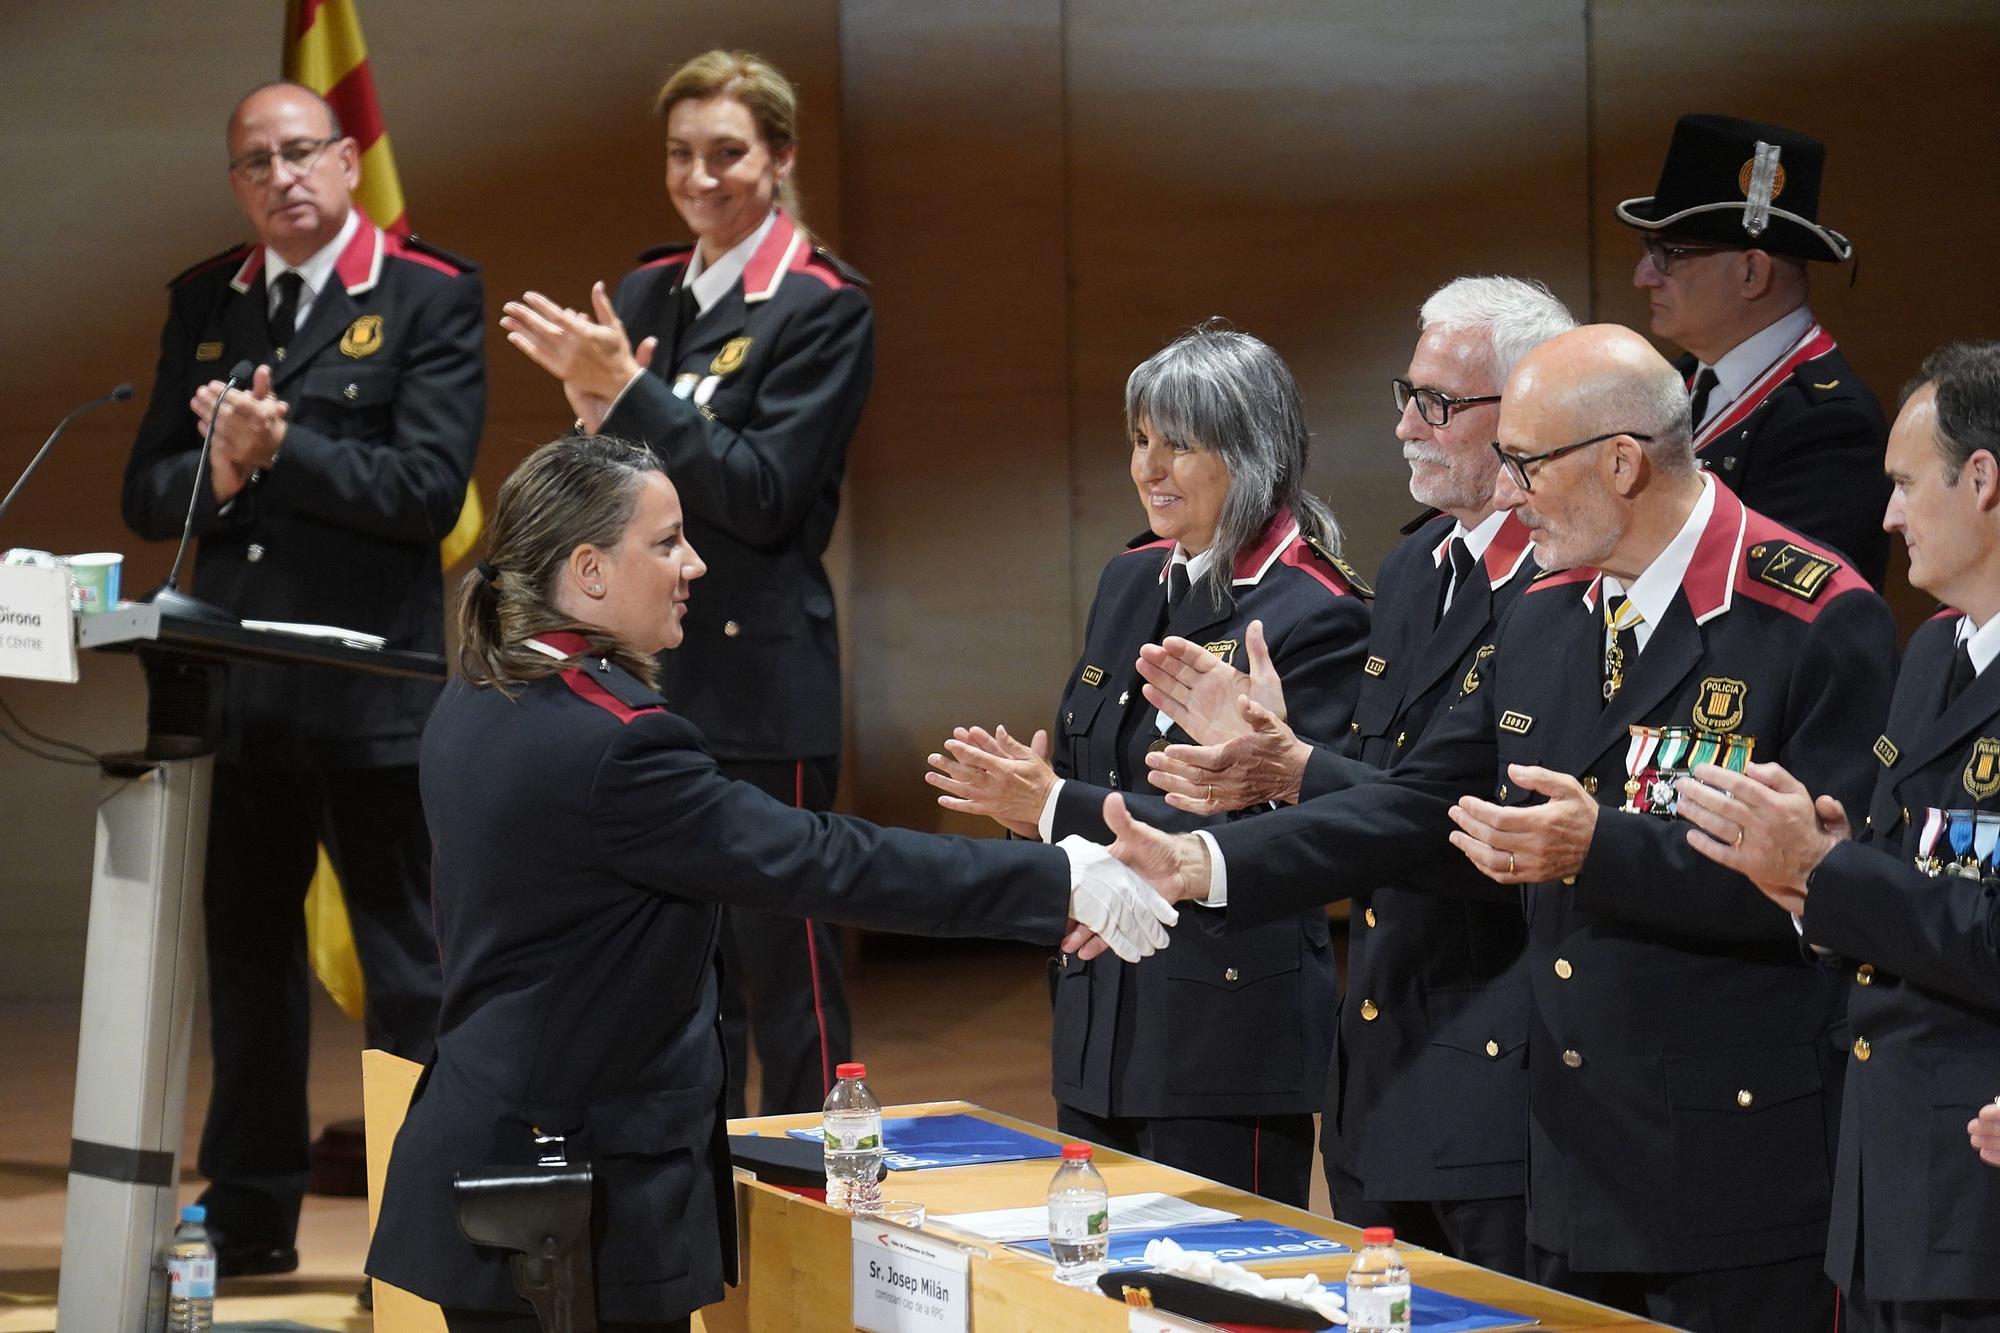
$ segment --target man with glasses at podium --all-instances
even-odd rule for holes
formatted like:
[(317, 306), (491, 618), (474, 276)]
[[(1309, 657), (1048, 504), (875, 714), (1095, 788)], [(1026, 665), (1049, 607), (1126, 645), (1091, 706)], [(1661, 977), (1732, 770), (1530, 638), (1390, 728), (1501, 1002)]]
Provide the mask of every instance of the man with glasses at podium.
[[(192, 266), (173, 280), (152, 397), (123, 480), (123, 518), (142, 538), (179, 539), (189, 512), (200, 542), (193, 591), (228, 617), (330, 624), (383, 637), (389, 648), (442, 653), (442, 581), (437, 545), (455, 523), (474, 460), (485, 404), (481, 282), (467, 261), (381, 229), (354, 204), (361, 154), (323, 98), (296, 83), (270, 83), (246, 94), (228, 120), (229, 184), (257, 239)], [(304, 668), (231, 669), (216, 760), (204, 895), (214, 1068), (199, 1161), (222, 1276), (295, 1270), (297, 1217), (309, 1170), (307, 1080), (309, 998), (302, 904), (323, 842), (343, 884), (366, 986), (367, 1043), (422, 1061), (433, 1043), (441, 978), (428, 908), (429, 846), (416, 780), (417, 745), (437, 684)], [(255, 367), (247, 383), (231, 386), (223, 378), (241, 360)], [(200, 445), (213, 419), (212, 449), (203, 473)]]

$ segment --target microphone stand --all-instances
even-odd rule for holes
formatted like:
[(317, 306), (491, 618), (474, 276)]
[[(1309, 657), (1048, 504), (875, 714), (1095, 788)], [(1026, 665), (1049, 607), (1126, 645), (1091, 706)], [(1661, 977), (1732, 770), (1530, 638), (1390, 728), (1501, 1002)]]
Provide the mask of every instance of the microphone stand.
[(234, 624), (241, 623), (238, 618), (207, 602), (179, 590), (179, 578), (190, 544), (195, 513), (202, 485), (207, 484), (208, 460), (221, 408), (228, 394), (237, 388), (240, 382), (251, 377), (254, 369), (248, 360), (242, 360), (233, 367), (211, 414), (198, 456), (194, 485), (191, 492), (181, 540), (170, 572), (162, 584), (140, 600), (154, 606), (165, 616), (211, 622)]

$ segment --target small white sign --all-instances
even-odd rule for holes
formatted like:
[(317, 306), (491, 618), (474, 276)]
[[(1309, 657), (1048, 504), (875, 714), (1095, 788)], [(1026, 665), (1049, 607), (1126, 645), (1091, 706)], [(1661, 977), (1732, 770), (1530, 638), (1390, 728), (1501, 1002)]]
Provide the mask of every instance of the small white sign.
[(857, 1217), (852, 1222), (853, 1325), (871, 1333), (966, 1333), (970, 1326), (969, 1257), (957, 1246), (881, 1220)]
[(79, 679), (67, 569), (0, 564), (0, 676), (72, 683)]

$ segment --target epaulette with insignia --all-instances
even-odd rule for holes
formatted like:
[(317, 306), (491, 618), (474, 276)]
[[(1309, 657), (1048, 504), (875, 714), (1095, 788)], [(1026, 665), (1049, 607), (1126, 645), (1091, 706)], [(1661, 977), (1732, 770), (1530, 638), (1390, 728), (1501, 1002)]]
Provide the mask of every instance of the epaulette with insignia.
[(1318, 556), (1336, 569), (1356, 595), (1365, 599), (1372, 599), (1375, 595), (1372, 586), (1349, 564), (1317, 538), (1308, 534), (1302, 534), (1302, 540)]
[(413, 250), (455, 266), (462, 273), (478, 272), (478, 265), (468, 259), (423, 240), (415, 234), (410, 234), (400, 238), (400, 248)]
[(1844, 565), (1829, 555), (1802, 547), (1790, 542), (1773, 540), (1757, 543), (1750, 547), (1746, 561), (1747, 572), (1759, 582), (1809, 602), (1815, 600)]
[(815, 257), (832, 268), (846, 280), (857, 285), (866, 287), (870, 285), (868, 279), (850, 264), (823, 247), (815, 246), (813, 252)]
[(636, 262), (642, 266), (649, 266), (676, 259), (686, 258), (691, 255), (695, 247), (692, 243), (669, 243), (650, 248), (639, 255)]
[(231, 261), (241, 261), (253, 248), (254, 242), (242, 242), (193, 264), (168, 280), (166, 285), (171, 288), (179, 286), (204, 272)]

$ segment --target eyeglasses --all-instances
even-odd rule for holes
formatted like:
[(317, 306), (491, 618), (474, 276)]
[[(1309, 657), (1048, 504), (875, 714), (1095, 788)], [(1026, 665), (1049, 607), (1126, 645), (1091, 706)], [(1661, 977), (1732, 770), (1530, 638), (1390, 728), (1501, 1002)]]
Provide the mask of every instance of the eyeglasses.
[(1508, 453), (1498, 441), (1492, 442), (1491, 447), (1512, 479), (1524, 493), (1531, 492), (1532, 486), (1528, 468), (1605, 441), (1625, 437), (1649, 443), (1655, 438), (1651, 435), (1625, 431), (1619, 431), (1601, 435), (1539, 454), (1523, 456)]
[(1416, 404), (1420, 418), (1432, 427), (1442, 427), (1448, 424), (1452, 413), (1458, 409), (1500, 401), (1500, 395), (1456, 397), (1428, 387), (1416, 387), (1406, 380), (1394, 377), (1391, 382), (1396, 409), (1400, 417), (1413, 400)]
[(1742, 247), (1715, 245), (1695, 245), (1665, 242), (1655, 237), (1644, 237), (1641, 242), (1645, 254), (1661, 277), (1671, 276), (1675, 262), (1684, 257), (1692, 257), (1737, 250)]
[(253, 184), (262, 185), (268, 183), (272, 176), (275, 163), (281, 162), (296, 175), (303, 175), (310, 170), (327, 147), (339, 141), (340, 135), (325, 138), (292, 140), (284, 144), (274, 152), (261, 150), (247, 153), (228, 163), (229, 172), (240, 175)]

